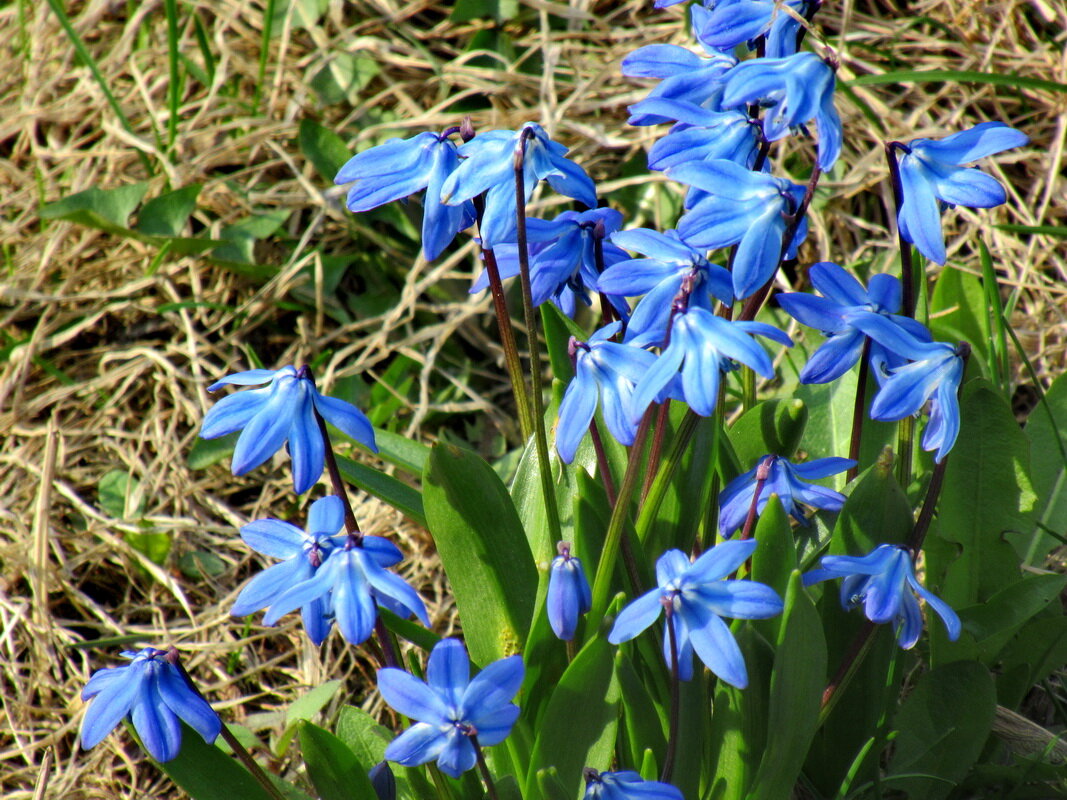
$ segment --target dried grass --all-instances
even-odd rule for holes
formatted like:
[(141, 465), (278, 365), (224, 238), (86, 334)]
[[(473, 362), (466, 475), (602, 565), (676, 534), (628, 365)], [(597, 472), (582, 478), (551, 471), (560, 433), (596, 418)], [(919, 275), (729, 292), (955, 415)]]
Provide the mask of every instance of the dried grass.
[[(354, 150), (385, 134), (454, 124), (446, 104), (457, 96), (488, 95), (494, 111), (476, 116), (478, 125), (507, 126), (537, 118), (609, 188), (636, 183), (619, 176), (618, 167), (650, 143), (653, 131), (626, 129), (624, 107), (643, 91), (617, 74), (619, 57), (647, 41), (681, 41), (678, 9), (654, 13), (645, 2), (529, 2), (540, 18), (529, 26), (506, 25), (520, 63), (540, 52), (555, 69), (529, 76), (487, 53), (464, 53), (466, 43), (489, 22), (451, 23), (426, 0), (332, 3), (321, 24), (302, 30), (289, 19), (272, 43), (261, 112), (247, 110), (256, 81), (262, 14), (259, 6), (236, 0), (194, 2), (218, 58), (218, 78), (210, 90), (191, 83), (183, 97), (177, 150), (169, 157), (157, 154), (149, 122), (165, 127), (167, 86), (165, 24), (159, 3), (76, 3), (70, 14), (132, 123), (133, 134), (122, 128), (46, 5), (22, 1), (0, 9), (0, 97), (0, 225), (7, 274), (0, 285), (0, 331), (5, 335), (0, 390), (0, 791), (8, 798), (171, 797), (176, 793), (127, 738), (116, 735), (86, 754), (75, 746), (81, 687), (93, 669), (113, 661), (117, 647), (89, 649), (79, 642), (127, 634), (182, 646), (194, 674), (230, 719), (244, 707), (275, 709), (325, 676), (346, 677), (346, 700), (365, 702), (368, 662), (334, 639), (318, 654), (293, 624), (267, 634), (255, 625), (247, 634), (226, 612), (255, 561), (234, 532), (253, 517), (299, 515), (281, 461), (236, 480), (221, 465), (195, 473), (184, 465), (209, 399), (203, 388), (217, 375), (243, 366), (245, 341), (277, 364), (300, 362), (331, 347), (322, 380), (377, 369), (398, 351), (418, 361), (423, 379), (451, 380), (439, 344), (452, 333), (493, 354), (483, 299), (443, 301), (425, 291), (437, 279), (467, 279), (472, 266), (465, 253), (431, 266), (402, 251), (382, 255), (410, 268), (399, 305), (384, 316), (339, 327), (328, 318), (320, 291), (317, 312), (281, 329), (276, 304), (291, 296), (313, 241), (341, 250), (353, 232), (334, 189), (326, 189), (295, 148), (297, 124), (310, 113), (349, 137)], [(967, 233), (979, 224), (996, 260), (1005, 294), (1017, 298), (1015, 322), (1042, 376), (1060, 372), (1064, 359), (1066, 254), (1059, 238), (1005, 234), (992, 223), (1066, 224), (1062, 175), (1067, 93), (957, 84), (856, 87), (896, 138), (932, 135), (988, 119), (1005, 120), (1031, 133), (1032, 148), (1000, 158), (992, 169), (1010, 187), (1010, 204), (992, 212), (955, 211), (946, 217), (954, 266), (978, 271)], [(932, 0), (912, 4), (913, 22), (894, 21), (893, 3), (843, 1), (819, 13), (822, 35), (839, 50), (844, 78), (890, 69), (890, 59), (934, 68), (1007, 72), (1067, 83), (1063, 36), (1067, 13), (1059, 2)], [(90, 187), (112, 187), (145, 176), (137, 152), (147, 152), (175, 187), (203, 181), (198, 222), (215, 229), (258, 208), (294, 209), (287, 232), (302, 245), (262, 287), (192, 258), (166, 258), (150, 273), (156, 253), (146, 246), (66, 223), (41, 223), (38, 205)], [(879, 132), (846, 101), (839, 102), (852, 134), (830, 203), (815, 222), (806, 256), (847, 261), (888, 256), (894, 245), (878, 226), (886, 191)], [(208, 549), (228, 568), (218, 581), (192, 581), (171, 567), (152, 576), (123, 535), (137, 524), (107, 516), (96, 498), (99, 479), (118, 468), (141, 481), (147, 521), (174, 537), (174, 555)], [(368, 531), (399, 536), (411, 558), (406, 564), (441, 629), (452, 619), (448, 595), (425, 534), (370, 499), (358, 510)], [(373, 56), (382, 66), (358, 108), (320, 108), (307, 80), (326, 55), (344, 50)], [(507, 424), (495, 398), (466, 390), (458, 410), (488, 414), (500, 426)], [(425, 393), (403, 412), (412, 434), (436, 408)], [(358, 127), (364, 107), (396, 108), (396, 125)], [(429, 310), (440, 318), (437, 327), (415, 330), (413, 317)], [(191, 29), (184, 27), (183, 53), (198, 59)], [(550, 29), (549, 12), (570, 21)], [(480, 374), (500, 372), (491, 359)]]

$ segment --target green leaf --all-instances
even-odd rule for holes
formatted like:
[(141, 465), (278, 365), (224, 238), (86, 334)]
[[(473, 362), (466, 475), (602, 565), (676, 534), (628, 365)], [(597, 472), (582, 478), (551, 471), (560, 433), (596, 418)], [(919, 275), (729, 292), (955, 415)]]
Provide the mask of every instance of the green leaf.
[[(355, 755), (360, 763), (373, 766), (383, 761), (385, 748), (397, 736), (394, 732), (378, 723), (375, 719), (365, 712), (353, 706), (346, 705), (341, 707), (336, 726), (336, 735)], [(402, 800), (417, 800), (433, 796), (433, 791), (424, 777), (421, 769), (403, 768), (393, 763), (389, 764), (397, 783), (398, 797)], [(368, 796), (373, 800), (374, 794)]]
[(1005, 645), (1021, 628), (1024, 624), (1047, 607), (1056, 599), (1067, 584), (1067, 575), (1055, 574), (1029, 576), (1002, 589), (982, 604), (958, 610), (964, 630), (976, 639), (979, 657), (991, 667)]
[[(1014, 639), (1005, 646), (999, 657), (998, 697), (1000, 704), (1013, 708), (1018, 706), (1032, 686), (1048, 678), (1053, 671), (1060, 670), (1067, 661), (1067, 618), (1058, 613), (1054, 616), (1038, 617), (1028, 622)], [(1004, 677), (1020, 671), (1025, 677), (1014, 687), (1009, 687)]]
[(123, 535), (124, 540), (133, 548), (142, 554), (155, 564), (160, 565), (164, 564), (171, 549), (172, 539), (170, 533), (155, 531), (150, 528), (140, 532), (126, 531)]
[[(376, 58), (342, 51), (334, 51), (326, 56), (325, 62), (311, 78), (309, 84), (325, 105), (337, 104), (358, 99), (361, 92), (380, 72), (381, 66)], [(336, 171), (331, 175), (326, 175), (331, 182)], [(346, 161), (349, 154), (346, 147)]]
[(1067, 237), (1067, 226), (1035, 225), (1037, 226), (1012, 224), (997, 224), (992, 227), (1008, 232), (1038, 235), (1045, 235), (1063, 237)]
[[(777, 495), (772, 495), (755, 525), (754, 538), (759, 544), (752, 556), (752, 580), (769, 586), (784, 597), (791, 584), (791, 576), (798, 567), (796, 547), (788, 515)], [(757, 629), (771, 641), (776, 641), (785, 616), (753, 622)]]
[(1043, 531), (1040, 524), (1061, 534), (1067, 534), (1067, 460), (1063, 447), (1067, 434), (1067, 372), (1057, 377), (1045, 394), (1044, 400), (1031, 413), (1026, 424), (1025, 432), (1030, 442), (1031, 462), (1034, 489), (1038, 499), (1034, 516), (1039, 525), (1031, 533), (1024, 556), (1024, 564), (1041, 566), (1049, 552), (1058, 545), (1058, 540)]
[(176, 758), (158, 765), (172, 780), (194, 800), (272, 800), (251, 774), (232, 758), (224, 753), (216, 746), (208, 744), (194, 731), (182, 722), (182, 746)]
[(1006, 403), (982, 381), (975, 380), (965, 386), (961, 406), (961, 432), (948, 462), (940, 501), (937, 521), (927, 545), (927, 589), (944, 579), (940, 597), (957, 609), (985, 600), (1007, 585), (1020, 579), (1019, 559), (1009, 540), (1023, 544), (1018, 534), (1032, 530), (1031, 514), (1035, 499), (1029, 477), (1029, 444)]
[(574, 800), (574, 794), (566, 789), (560, 780), (554, 766), (543, 769), (537, 770), (536, 777), (537, 787), (543, 800)]
[(349, 159), (351, 154), (341, 137), (332, 131), (309, 119), (302, 119), (299, 128), (298, 141), (301, 152), (309, 160), (324, 179), (332, 183), (339, 170)]
[(966, 775), (979, 756), (991, 729), (995, 713), (996, 701), (992, 678), (986, 668), (974, 662), (955, 662), (938, 668), (922, 676), (904, 703), (896, 719), (898, 734), (885, 783), (924, 800), (937, 800), (946, 796)]
[(784, 400), (767, 400), (757, 404), (742, 415), (729, 430), (729, 436), (739, 461), (744, 469), (752, 468), (760, 457), (769, 454), (779, 455), (787, 459), (793, 459), (804, 432), (808, 417), (808, 411), (803, 401), (798, 399)]
[(212, 254), (217, 259), (238, 264), (255, 265), (254, 248), (256, 241), (271, 236), (282, 226), (292, 213), (291, 209), (282, 208), (255, 214), (222, 229), (219, 234), (224, 243), (215, 248)]
[(167, 237), (175, 237), (180, 235), (189, 217), (196, 208), (196, 200), (202, 188), (201, 184), (194, 184), (166, 193), (146, 202), (139, 212), (136, 230), (146, 234)]
[(452, 586), (464, 628), (465, 637), (472, 659), (481, 666), (521, 651), (531, 624), (538, 581), (537, 573), (523, 526), (507, 491), (491, 467), (475, 454), (452, 445), (440, 443), (433, 448), (423, 479), (423, 500), (427, 523)]
[(122, 470), (111, 470), (100, 479), (98, 486), (98, 498), (101, 509), (111, 517), (120, 520), (133, 520), (141, 518), (145, 511), (145, 499), (141, 490), (140, 483), (127, 472)]
[(426, 522), (423, 509), (422, 498), (418, 491), (393, 477), (364, 464), (341, 456), (336, 456), (338, 467), (345, 480), (366, 492), (382, 500), (400, 511), (420, 525), (425, 526)]
[(293, 737), (296, 733), (299, 723), (308, 721), (326, 706), (340, 687), (342, 680), (330, 680), (312, 689), (297, 699), (286, 709), (285, 718), (285, 729), (275, 747), (276, 754), (282, 755), (286, 752)]
[(666, 709), (658, 708), (629, 658), (621, 648), (616, 654), (615, 666), (621, 692), (622, 704), (622, 719), (629, 748), (630, 764), (639, 764), (647, 751), (651, 751), (659, 762), (666, 755), (666, 729), (669, 721), (664, 717)]
[(826, 679), (827, 651), (820, 617), (804, 589), (800, 572), (795, 570), (790, 578), (772, 672), (767, 726), (770, 733), (748, 800), (771, 800), (790, 796), (804, 762), (817, 727), (822, 694)]
[(891, 455), (886, 455), (858, 477), (837, 518), (831, 540), (830, 553), (836, 555), (861, 556), (869, 553), (881, 544), (899, 544), (905, 541), (913, 526), (912, 510), (905, 494), (895, 479)]
[(349, 800), (354, 797), (364, 797), (370, 799), (376, 796), (368, 776), (369, 767), (361, 763), (343, 741), (327, 731), (308, 722), (302, 722), (299, 727), (299, 738), (302, 756), (309, 776), (321, 800)]
[(384, 460), (402, 469), (410, 475), (417, 477), (421, 477), (424, 471), (431, 452), (431, 448), (419, 442), (392, 432), (375, 428), (375, 443), (379, 449), (378, 456)]
[(41, 207), (39, 214), (44, 219), (59, 219), (105, 229), (125, 228), (129, 217), (141, 201), (148, 189), (148, 182), (139, 182), (104, 190), (95, 187), (69, 196)]
[(977, 277), (952, 267), (946, 267), (939, 275), (930, 300), (930, 327), (936, 341), (967, 341), (972, 347), (972, 352), (980, 357), (983, 365), (987, 365), (989, 361), (989, 331), (985, 292), (981, 282)]
[(499, 22), (505, 22), (514, 18), (517, 14), (519, 5), (518, 0), (456, 0), (449, 19), (454, 23), (459, 23), (492, 18)]
[(178, 561), (178, 565), (183, 574), (193, 580), (203, 580), (207, 577), (217, 577), (223, 574), (227, 568), (225, 562), (211, 551), (197, 550), (182, 555)]
[(533, 750), (526, 788), (526, 795), (533, 798), (536, 787), (536, 772), (554, 766), (561, 782), (575, 797), (582, 782), (582, 771), (585, 766), (604, 771), (611, 766), (618, 720), (619, 684), (615, 674), (613, 648), (604, 637), (595, 637), (579, 652), (555, 687), (543, 718)]
[(540, 306), (541, 316), (546, 342), (546, 347), (553, 377), (566, 385), (572, 380), (574, 372), (569, 353), (569, 341), (572, 336), (583, 342), (587, 337), (582, 329), (553, 303), (544, 303)]
[(190, 449), (187, 461), (188, 467), (193, 470), (204, 469), (230, 456), (240, 435), (239, 430), (215, 439), (205, 439), (197, 438)]
[(935, 70), (923, 70), (921, 71), (896, 71), (878, 74), (864, 75), (847, 82), (851, 85), (871, 85), (901, 83), (974, 83), (1006, 86), (1017, 89), (1032, 89), (1062, 92), (1067, 92), (1067, 84), (1011, 73), (986, 73), (975, 71)]

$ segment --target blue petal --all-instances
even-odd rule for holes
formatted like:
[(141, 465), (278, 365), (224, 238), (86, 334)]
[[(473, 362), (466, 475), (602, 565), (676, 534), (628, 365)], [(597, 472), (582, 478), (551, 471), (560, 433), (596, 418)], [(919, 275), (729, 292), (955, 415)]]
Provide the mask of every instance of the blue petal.
[(754, 539), (723, 542), (709, 549), (693, 562), (686, 571), (684, 581), (686, 585), (707, 583), (720, 580), (738, 569), (753, 553), (757, 545)]
[(256, 369), (234, 373), (223, 378), (209, 386), (207, 390), (213, 392), (225, 385), (256, 385), (270, 382), (280, 374), (288, 370), (295, 375), (295, 370), (290, 367), (279, 370)]
[(700, 67), (701, 58), (691, 51), (677, 45), (665, 44), (655, 44), (641, 47), (624, 57), (621, 64), (622, 75), (630, 77), (666, 78), (678, 73)]
[(918, 602), (913, 595), (908, 594), (903, 597), (900, 613), (896, 619), (899, 626), (897, 633), (898, 644), (904, 649), (910, 649), (917, 643), (922, 631), (922, 617)]
[(824, 296), (840, 306), (863, 306), (869, 302), (868, 295), (859, 281), (843, 268), (832, 262), (818, 262), (810, 267), (808, 274), (812, 285)]
[(370, 637), (377, 619), (377, 606), (360, 563), (359, 556), (352, 550), (332, 556), (330, 560), (338, 563), (335, 568), (336, 576), (333, 582), (331, 598), (338, 628), (348, 643), (355, 645), (361, 644)]
[(902, 301), (902, 290), (900, 280), (895, 276), (885, 273), (879, 273), (870, 278), (868, 286), (868, 294), (871, 303), (877, 311), (895, 314), (900, 310)]
[[(404, 670), (393, 668), (385, 668), (378, 671), (378, 689), (383, 698), (391, 707), (404, 716), (436, 726), (448, 725), (451, 717), (451, 711), (439, 692), (435, 691), (425, 683)], [(390, 760), (402, 760), (386, 754)]]
[(405, 766), (417, 766), (437, 758), (448, 743), (447, 735), (441, 732), (438, 725), (419, 722), (391, 742), (386, 748), (384, 754), (385, 758)]
[(298, 554), (288, 560), (270, 567), (254, 576), (244, 587), (239, 594), (230, 612), (232, 616), (242, 617), (251, 614), (272, 604), (291, 587), (312, 577), (313, 568), (306, 558)]
[(269, 518), (254, 521), (240, 528), (241, 538), (255, 551), (268, 556), (281, 559), (287, 559), (301, 553), (305, 539), (304, 533), (300, 528), (283, 521)]
[[(716, 48), (727, 49), (756, 38), (768, 28), (771, 22), (771, 15), (777, 12), (774, 5), (763, 0), (740, 0), (740, 2), (724, 3), (714, 8), (705, 25), (700, 28), (699, 35), (701, 42)], [(777, 13), (785, 13), (778, 9)]]
[(312, 503), (309, 511), (307, 523), (307, 531), (311, 534), (320, 534), (331, 536), (339, 532), (344, 525), (344, 504), (340, 497), (333, 495), (328, 495)]
[(872, 403), (870, 413), (873, 419), (893, 421), (918, 413), (926, 401), (934, 391), (941, 376), (937, 369), (932, 369), (928, 362), (915, 362), (895, 370), (892, 376), (885, 382)]
[(776, 298), (778, 305), (802, 324), (827, 334), (840, 332), (846, 325), (843, 315), (844, 308), (836, 302), (827, 298), (798, 292), (777, 293)]
[(454, 778), (458, 778), (465, 772), (474, 767), (477, 759), (477, 755), (472, 742), (467, 736), (462, 735), (457, 732), (453, 732), (448, 736), (447, 743), (438, 756), (438, 767), (446, 774)]
[[(141, 665), (111, 668), (108, 673), (121, 677), (121, 681), (115, 678), (106, 679), (106, 684), (93, 698), (83, 718), (81, 726), (81, 739), (82, 747), (87, 749), (96, 745), (112, 731), (130, 711), (141, 690), (141, 686), (145, 679)], [(93, 676), (100, 675), (102, 671)]]
[(1002, 185), (994, 178), (975, 168), (953, 167), (937, 171), (932, 181), (935, 195), (945, 203), (973, 208), (988, 208), (1003, 204), (1006, 200), (1006, 193)]
[(832, 336), (821, 346), (816, 351), (805, 365), (800, 374), (800, 382), (807, 384), (822, 384), (834, 381), (854, 366), (862, 354), (863, 345), (866, 338), (861, 331), (850, 331), (850, 332)]
[(748, 297), (773, 278), (782, 254), (782, 241), (786, 228), (780, 204), (772, 204), (758, 216), (749, 219), (746, 229), (738, 244), (733, 263), (733, 283), (735, 296), (740, 299)]
[(622, 610), (616, 620), (612, 630), (608, 637), (608, 641), (614, 645), (634, 638), (654, 623), (659, 616), (663, 609), (661, 601), (662, 594), (661, 589), (657, 587), (634, 600)]
[(427, 663), (426, 677), (428, 686), (442, 696), (447, 698), (447, 703), (458, 707), (464, 690), (468, 684), (470, 677), (470, 663), (466, 649), (459, 640), (447, 638), (441, 640), (434, 646)]
[(171, 711), (192, 728), (210, 745), (220, 733), (222, 724), (218, 715), (204, 699), (191, 689), (175, 667), (165, 663), (158, 673), (158, 689), (162, 700)]
[[(325, 446), (321, 433), (313, 415), (309, 413), (299, 413), (293, 420), (288, 433), (289, 450), (291, 458), (294, 490), (297, 494), (301, 494), (311, 488), (318, 481), (324, 470)], [(309, 525), (309, 530), (314, 531), (318, 529)], [(337, 532), (335, 528), (331, 533)]]
[(727, 683), (740, 689), (746, 688), (748, 681), (747, 671), (742, 654), (726, 623), (712, 612), (697, 605), (683, 604), (682, 610), (677, 613), (683, 614), (689, 629), (689, 637), (694, 649), (701, 660), (714, 674)]
[(416, 591), (398, 576), (381, 568), (369, 555), (357, 548), (352, 551), (352, 558), (358, 560), (363, 575), (378, 596), (387, 598), (414, 614), (429, 628), (430, 622), (423, 601)]
[(806, 481), (816, 480), (834, 475), (856, 466), (856, 461), (847, 458), (837, 457), (826, 457), (799, 464), (793, 465), (792, 468), (796, 476)]
[(669, 347), (658, 357), (635, 387), (631, 402), (632, 420), (638, 422), (649, 406), (674, 378), (685, 355), (683, 349), (676, 347)]
[(373, 427), (367, 417), (353, 405), (338, 399), (316, 393), (314, 400), (315, 408), (326, 421), (375, 453), (379, 451), (375, 442)]
[(181, 728), (177, 718), (164, 703), (157, 690), (155, 681), (147, 680), (140, 684), (138, 695), (131, 711), (132, 722), (145, 748), (153, 758), (161, 762), (169, 761), (179, 754), (181, 743)]
[(375, 536), (363, 536), (362, 547), (374, 560), (380, 567), (390, 567), (403, 560), (403, 555), (396, 545), (383, 537)]
[(1030, 141), (1027, 135), (1000, 122), (984, 122), (964, 131), (953, 134), (940, 140), (918, 140), (910, 145), (917, 146), (925, 153), (947, 163), (954, 164), (969, 163), (1004, 150), (1025, 145)]
[(283, 616), (321, 597), (330, 591), (337, 576), (337, 568), (340, 564), (341, 559), (336, 554), (331, 556), (318, 568), (313, 577), (290, 588), (277, 598), (264, 615), (263, 624), (271, 627)]
[(269, 459), (284, 443), (288, 437), (294, 418), (309, 412), (310, 399), (305, 381), (294, 381), (282, 386), (275, 385), (269, 399), (245, 427), (237, 442), (232, 459), (231, 468), (234, 475), (243, 475)]
[(945, 625), (949, 641), (956, 641), (961, 633), (961, 621), (956, 612), (944, 601), (926, 589), (915, 579), (913, 575), (909, 575), (908, 580), (911, 587), (941, 618)]
[(596, 409), (598, 394), (596, 384), (590, 371), (579, 363), (575, 376), (565, 393), (559, 408), (559, 420), (556, 430), (556, 448), (562, 461), (568, 464), (572, 462), (578, 446), (588, 430)]
[(472, 721), (485, 716), (491, 716), (509, 705), (521, 686), (525, 672), (521, 656), (515, 655), (493, 662), (479, 672), (471, 681), (463, 693), (461, 704), (461, 716)]
[(905, 155), (900, 161), (899, 168), (902, 186), (903, 202), (899, 212), (899, 221), (907, 235), (924, 256), (939, 264), (945, 264), (946, 256), (940, 219), (940, 210), (932, 188), (922, 168), (915, 157)]
[(241, 429), (257, 414), (268, 401), (270, 393), (269, 388), (234, 393), (221, 399), (205, 415), (199, 436), (205, 439), (217, 438)]
[(483, 746), (490, 746), (500, 743), (509, 735), (520, 714), (518, 705), (510, 704), (490, 714), (478, 714), (471, 717), (470, 721), (478, 731), (479, 744)]

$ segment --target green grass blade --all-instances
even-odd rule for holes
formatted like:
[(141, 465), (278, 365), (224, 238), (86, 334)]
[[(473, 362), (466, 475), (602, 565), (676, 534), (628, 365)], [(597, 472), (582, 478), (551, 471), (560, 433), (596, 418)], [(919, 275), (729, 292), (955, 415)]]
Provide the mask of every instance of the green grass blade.
[(877, 74), (863, 75), (847, 83), (854, 85), (873, 85), (899, 83), (947, 83), (951, 82), (988, 84), (1018, 88), (1033, 89), (1062, 92), (1067, 92), (1067, 84), (1010, 73), (995, 74), (976, 71), (935, 70), (905, 70)]

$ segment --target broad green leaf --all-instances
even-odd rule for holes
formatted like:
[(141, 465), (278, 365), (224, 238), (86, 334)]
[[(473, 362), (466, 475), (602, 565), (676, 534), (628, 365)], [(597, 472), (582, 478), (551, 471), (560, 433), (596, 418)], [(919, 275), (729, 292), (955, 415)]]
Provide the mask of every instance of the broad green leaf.
[[(507, 774), (502, 777), (498, 777), (495, 781), (495, 787), (498, 800), (523, 800), (523, 795), (517, 780), (513, 774)], [(487, 800), (490, 796), (486, 794)]]
[[(772, 495), (756, 523), (753, 538), (759, 543), (751, 559), (752, 569), (751, 580), (770, 586), (784, 598), (791, 584), (791, 575), (798, 567), (796, 547), (788, 516), (778, 496)], [(771, 641), (778, 640), (779, 629), (786, 617), (781, 616), (753, 622), (757, 629)]]
[(546, 342), (547, 353), (554, 378), (567, 385), (573, 377), (573, 367), (569, 353), (569, 341), (572, 336), (583, 342), (587, 337), (582, 330), (553, 303), (543, 303), (540, 307), (541, 316)]
[(375, 429), (375, 442), (379, 450), (378, 455), (384, 460), (402, 469), (410, 475), (420, 477), (423, 473), (430, 454), (430, 447), (411, 439), (392, 432), (379, 429)]
[(574, 793), (567, 790), (560, 780), (554, 766), (543, 769), (537, 770), (536, 777), (537, 788), (543, 800), (574, 800)]
[(219, 234), (223, 243), (214, 249), (212, 256), (219, 260), (236, 264), (255, 265), (254, 248), (256, 241), (271, 236), (282, 226), (292, 213), (291, 209), (282, 208), (255, 214), (222, 229)]
[(342, 684), (342, 680), (330, 680), (310, 690), (291, 703), (286, 712), (286, 726), (292, 726), (299, 722), (308, 721), (316, 714), (320, 712), (334, 696)]
[(1067, 226), (1035, 225), (1037, 226), (1012, 224), (997, 224), (992, 227), (1009, 232), (1063, 237), (1067, 237)]
[(196, 208), (196, 200), (203, 186), (194, 183), (152, 199), (145, 203), (138, 214), (137, 230), (145, 234), (166, 237), (176, 237), (180, 235), (189, 217)]
[(837, 518), (829, 552), (835, 555), (864, 556), (881, 544), (903, 544), (914, 525), (911, 507), (895, 477), (891, 456), (886, 455), (857, 478)]
[[(1067, 372), (1057, 377), (1045, 394), (1044, 400), (1032, 410), (1025, 427), (1025, 432), (1030, 442), (1031, 462), (1034, 489), (1038, 499), (1034, 515), (1035, 521), (1061, 535), (1067, 535), (1067, 460), (1063, 447), (1067, 439)], [(1041, 566), (1049, 552), (1058, 544), (1057, 539), (1044, 532), (1039, 525), (1030, 535), (1023, 561), (1026, 565)]]
[(418, 491), (395, 478), (369, 466), (342, 456), (336, 456), (338, 467), (345, 480), (395, 508), (420, 525), (426, 526), (422, 498)]
[(308, 722), (302, 722), (299, 727), (299, 738), (302, 757), (308, 774), (321, 800), (349, 800), (354, 797), (364, 797), (370, 800), (376, 796), (367, 774), (371, 765), (362, 764), (353, 752), (342, 740), (325, 730)]
[[(802, 384), (797, 387), (794, 396), (803, 401), (808, 411), (808, 420), (800, 446), (811, 459), (836, 456), (847, 457), (850, 451), (855, 405), (855, 397), (858, 380), (858, 369), (854, 368), (830, 384)], [(862, 469), (874, 462), (880, 455), (884, 447), (894, 442), (896, 423), (872, 421), (868, 416), (864, 419), (859, 462)], [(870, 378), (866, 395), (868, 407), (878, 385)], [(837, 480), (843, 483), (844, 476), (840, 475)]]
[[(948, 461), (936, 522), (927, 541), (927, 589), (942, 585), (940, 596), (954, 608), (962, 608), (985, 600), (1007, 585), (1020, 579), (1019, 558), (1011, 543), (1023, 545), (1019, 533), (1031, 531), (1031, 516), (1035, 499), (1029, 477), (1029, 444), (1005, 402), (982, 381), (975, 380), (965, 386), (961, 406), (961, 432)], [(951, 658), (951, 650), (940, 654), (938, 647), (945, 643), (935, 637), (934, 663)]]
[[(1054, 671), (1059, 670), (1067, 663), (1067, 618), (1057, 612), (1056, 614), (1032, 619), (1023, 627), (1015, 638), (1005, 646), (999, 657), (998, 699), (1001, 704), (1015, 709), (1033, 685), (1044, 680)], [(1019, 673), (1022, 677), (1017, 683), (1001, 679), (1013, 673)]]
[(666, 753), (667, 710), (657, 706), (644, 683), (640, 678), (632, 663), (623, 650), (619, 650), (615, 658), (616, 674), (618, 678), (622, 697), (622, 720), (629, 750), (630, 764), (639, 764), (645, 752), (651, 750), (660, 762)]
[(98, 486), (98, 498), (101, 509), (111, 517), (120, 520), (139, 520), (145, 512), (146, 503), (139, 481), (124, 470), (111, 470), (100, 479)]
[(531, 625), (538, 582), (537, 572), (523, 526), (507, 491), (491, 467), (474, 453), (452, 445), (440, 443), (433, 448), (423, 479), (423, 500), (427, 523), (452, 586), (464, 627), (464, 634), (471, 657), (477, 664), (484, 665), (521, 651)]
[(277, 36), (281, 34), (287, 17), (290, 17), (292, 26), (306, 29), (314, 27), (325, 13), (329, 5), (329, 0), (275, 0), (274, 8), (274, 15), (271, 21), (271, 27), (272, 35)]
[(147, 182), (140, 182), (105, 190), (94, 187), (43, 206), (39, 212), (42, 219), (60, 219), (96, 227), (125, 228), (129, 217), (147, 192), (148, 186)]
[(972, 354), (979, 356), (983, 365), (987, 365), (989, 361), (989, 334), (985, 292), (981, 282), (977, 277), (952, 267), (946, 267), (940, 272), (930, 300), (930, 328), (936, 341), (967, 341), (972, 347)]
[(1062, 591), (1067, 584), (1067, 575), (1055, 574), (1031, 575), (1002, 589), (982, 604), (958, 610), (965, 631), (976, 639), (980, 658), (991, 666), (1003, 647), (1020, 629), (1028, 621), (1047, 607)]
[(178, 565), (183, 574), (194, 580), (203, 580), (207, 577), (219, 577), (228, 569), (224, 561), (211, 551), (197, 550), (182, 555), (178, 561)]
[(790, 577), (771, 679), (767, 725), (768, 733), (766, 745), (748, 800), (771, 800), (790, 797), (802, 767), (817, 726), (822, 693), (826, 682), (827, 660), (826, 644), (819, 615), (804, 589), (800, 572), (795, 570)]
[(584, 766), (602, 770), (610, 768), (618, 723), (619, 684), (614, 669), (614, 649), (604, 637), (595, 637), (579, 652), (554, 689), (535, 741), (526, 788), (527, 797), (533, 797), (536, 786), (536, 774), (539, 770), (555, 766), (562, 784), (577, 795)]
[(341, 138), (334, 132), (309, 119), (302, 119), (299, 128), (298, 141), (301, 152), (315, 167), (322, 178), (332, 183), (339, 170), (350, 157), (351, 153)]
[(263, 789), (252, 775), (233, 758), (225, 754), (216, 746), (208, 744), (194, 731), (182, 722), (182, 746), (176, 758), (159, 764), (160, 769), (194, 800), (271, 800), (270, 795)]
[[(386, 746), (396, 737), (396, 733), (378, 723), (375, 719), (365, 712), (353, 706), (346, 705), (341, 708), (336, 725), (336, 735), (348, 748), (362, 764), (373, 766), (383, 761)], [(390, 766), (397, 783), (398, 797), (404, 800), (416, 800), (433, 795), (432, 790), (420, 769), (404, 768), (390, 762)]]
[(885, 784), (909, 792), (910, 796), (933, 800), (945, 797), (966, 775), (981, 753), (993, 723), (996, 701), (993, 681), (986, 667), (973, 662), (955, 662), (935, 669), (920, 678), (896, 717), (897, 737)]
[(792, 460), (803, 435), (808, 417), (808, 410), (803, 401), (798, 399), (786, 400), (767, 400), (757, 404), (742, 415), (729, 430), (729, 437), (743, 469), (750, 469), (763, 455), (774, 454)]
[(214, 439), (205, 439), (197, 438), (190, 449), (187, 461), (188, 467), (193, 470), (204, 469), (222, 460), (231, 455), (241, 432), (236, 432)]
[(126, 531), (123, 535), (124, 540), (134, 549), (156, 564), (162, 566), (166, 561), (172, 547), (172, 536), (166, 532), (153, 530), (150, 526), (144, 525), (144, 531)]

